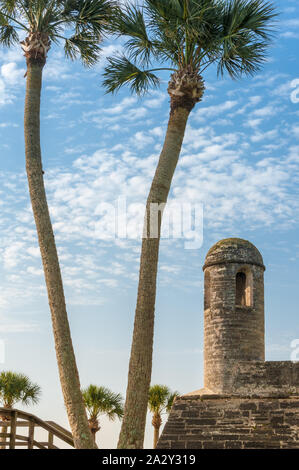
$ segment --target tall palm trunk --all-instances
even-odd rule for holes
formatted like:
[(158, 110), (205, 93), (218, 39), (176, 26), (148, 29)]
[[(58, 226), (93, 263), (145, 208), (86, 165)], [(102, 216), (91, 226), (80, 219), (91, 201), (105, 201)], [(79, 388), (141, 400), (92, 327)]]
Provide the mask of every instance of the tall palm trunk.
[(63, 287), (59, 263), (52, 226), (49, 213), (44, 185), (40, 144), (40, 98), (42, 79), (43, 62), (39, 60), (27, 61), (27, 81), (24, 123), (25, 136), (26, 166), (31, 202), (36, 225), (48, 296), (49, 304), (51, 312), (57, 360), (62, 390), (69, 421), (73, 436), (75, 448), (91, 448), (95, 447), (89, 427), (85, 409), (80, 389), (80, 385), (66, 309)]
[(156, 427), (158, 426), (154, 427), (154, 434), (153, 445), (153, 449), (156, 449), (159, 438), (159, 435), (160, 427)]
[(127, 389), (124, 416), (119, 439), (118, 448), (142, 448), (143, 446), (148, 397), (151, 377), (155, 304), (156, 294), (156, 283), (162, 214), (158, 219), (158, 237), (150, 238), (150, 212), (151, 204), (166, 203), (175, 169), (177, 164), (184, 136), (187, 121), (190, 111), (187, 107), (176, 107), (170, 114), (164, 145), (162, 150), (147, 201), (145, 221), (145, 232), (148, 238), (143, 238), (141, 254), (137, 302), (129, 368)]
[(154, 428), (154, 435), (153, 444), (153, 448), (154, 450), (157, 446), (158, 441), (159, 439), (159, 435), (160, 429), (162, 422), (161, 416), (159, 412), (155, 412), (152, 420), (152, 424)]
[(97, 433), (100, 429), (99, 423), (98, 419), (93, 417), (88, 420), (90, 430), (93, 438), (93, 442), (96, 443), (96, 435)]
[(93, 429), (91, 429), (92, 436), (93, 438), (93, 442), (96, 443), (96, 431)]

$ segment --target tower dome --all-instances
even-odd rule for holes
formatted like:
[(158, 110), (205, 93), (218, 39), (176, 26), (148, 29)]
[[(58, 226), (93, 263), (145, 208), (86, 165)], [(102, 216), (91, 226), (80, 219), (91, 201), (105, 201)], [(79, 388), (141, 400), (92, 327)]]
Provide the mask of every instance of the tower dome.
[(262, 256), (258, 249), (250, 242), (246, 240), (238, 238), (227, 238), (219, 241), (211, 247), (206, 256), (204, 265), (203, 270), (207, 267), (223, 263), (242, 263), (260, 266), (265, 269)]
[(204, 275), (204, 370), (205, 388), (216, 392), (225, 393), (230, 392), (231, 382), (231, 369), (243, 361), (264, 361), (265, 356), (264, 349), (264, 274), (265, 268), (262, 256), (257, 248), (251, 242), (238, 238), (228, 238), (218, 242), (208, 251), (203, 267)]

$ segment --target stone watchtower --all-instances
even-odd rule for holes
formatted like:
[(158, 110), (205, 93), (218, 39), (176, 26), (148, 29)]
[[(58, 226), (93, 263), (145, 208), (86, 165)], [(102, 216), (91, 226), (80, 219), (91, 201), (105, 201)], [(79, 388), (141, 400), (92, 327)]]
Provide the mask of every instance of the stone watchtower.
[(218, 242), (208, 252), (203, 266), (204, 276), (204, 388), (179, 397), (175, 401), (157, 447), (162, 449), (231, 448), (248, 449), (267, 448), (299, 448), (299, 362), (283, 361), (265, 361), (264, 324), (264, 274), (265, 268), (261, 254), (251, 242), (237, 238), (229, 238)]
[(206, 257), (203, 269), (204, 273), (204, 387), (215, 392), (223, 393), (231, 391), (231, 375), (232, 365), (242, 361), (265, 361), (264, 328), (264, 273), (265, 269), (262, 256), (255, 246), (249, 242), (241, 239), (231, 238), (216, 243), (209, 251)]

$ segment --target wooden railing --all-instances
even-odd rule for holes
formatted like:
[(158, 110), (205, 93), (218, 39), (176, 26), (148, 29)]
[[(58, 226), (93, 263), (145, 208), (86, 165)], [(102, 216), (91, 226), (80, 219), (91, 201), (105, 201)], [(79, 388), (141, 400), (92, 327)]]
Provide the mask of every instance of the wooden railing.
[[(41, 449), (58, 449), (58, 446), (68, 447), (69, 446), (74, 447), (73, 439), (71, 433), (57, 424), (51, 421), (44, 421), (31, 414), (15, 409), (10, 410), (4, 408), (0, 408), (0, 448), (5, 449), (25, 448), (32, 449), (36, 448)], [(39, 441), (36, 435), (35, 430), (38, 428), (46, 431), (47, 439), (46, 441)], [(21, 427), (26, 429), (26, 435), (23, 435)]]

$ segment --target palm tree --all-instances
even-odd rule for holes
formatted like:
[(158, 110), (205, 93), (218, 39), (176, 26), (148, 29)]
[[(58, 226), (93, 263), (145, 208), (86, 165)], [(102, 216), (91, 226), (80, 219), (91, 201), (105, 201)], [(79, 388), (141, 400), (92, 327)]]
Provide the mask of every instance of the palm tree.
[(164, 412), (169, 413), (174, 401), (179, 394), (180, 393), (176, 391), (172, 393), (167, 386), (163, 385), (152, 385), (149, 390), (148, 405), (149, 411), (153, 414), (152, 423), (154, 429), (154, 433), (153, 448), (155, 449), (157, 445), (159, 438), (159, 434), (160, 428), (162, 424), (162, 419), (161, 414)]
[(43, 69), (52, 43), (63, 46), (66, 57), (73, 59), (80, 58), (85, 66), (95, 64), (100, 51), (99, 42), (108, 26), (114, 6), (114, 0), (66, 0), (62, 1), (46, 0), (0, 0), (0, 43), (8, 47), (19, 41), (19, 32), (26, 34), (26, 38), (21, 42), (27, 65), (27, 80), (24, 123), (25, 137), (26, 168), (32, 207), (36, 225), (51, 313), (57, 359), (63, 395), (76, 448), (93, 448), (94, 444), (89, 428), (80, 388), (80, 384), (70, 331), (59, 262), (45, 191), (40, 143), (40, 99)]
[(189, 114), (196, 104), (202, 99), (205, 88), (203, 74), (210, 65), (216, 65), (219, 76), (227, 72), (231, 78), (238, 78), (244, 75), (252, 75), (265, 63), (267, 49), (271, 38), (272, 19), (276, 16), (272, 3), (262, 0), (145, 0), (142, 7), (126, 5), (114, 25), (115, 32), (128, 37), (124, 45), (125, 53), (109, 59), (104, 74), (104, 85), (108, 92), (115, 92), (124, 85), (128, 85), (133, 93), (141, 95), (153, 86), (158, 86), (160, 81), (156, 72), (163, 71), (171, 72), (167, 90), (170, 97), (170, 114), (164, 143), (147, 200), (141, 254), (137, 302), (130, 360), (124, 416), (119, 441), (119, 448), (141, 448), (143, 444), (148, 394), (151, 376), (156, 283), (162, 211), (156, 219), (150, 216), (151, 209), (156, 216), (158, 206), (161, 210), (167, 201), (173, 176), (179, 157)]
[(93, 436), (94, 442), (96, 442), (96, 433), (100, 430), (99, 419), (100, 414), (105, 415), (111, 420), (114, 421), (116, 417), (121, 419), (123, 415), (123, 399), (120, 394), (113, 393), (112, 391), (105, 387), (101, 386), (89, 385), (89, 387), (83, 390), (82, 393), (86, 409), (88, 414), (89, 420), (89, 424), (91, 432)]
[[(39, 400), (41, 391), (40, 387), (36, 384), (32, 383), (26, 375), (9, 371), (4, 371), (0, 373), (0, 402), (4, 408), (8, 409), (12, 409), (17, 402), (21, 402), (22, 404), (27, 406), (31, 404), (36, 404)], [(1, 420), (9, 422), (9, 419), (4, 415)], [(2, 433), (6, 433), (6, 427), (3, 427), (1, 431)], [(2, 443), (5, 443), (5, 437), (2, 441)], [(1, 448), (5, 448), (5, 445), (0, 447)]]

